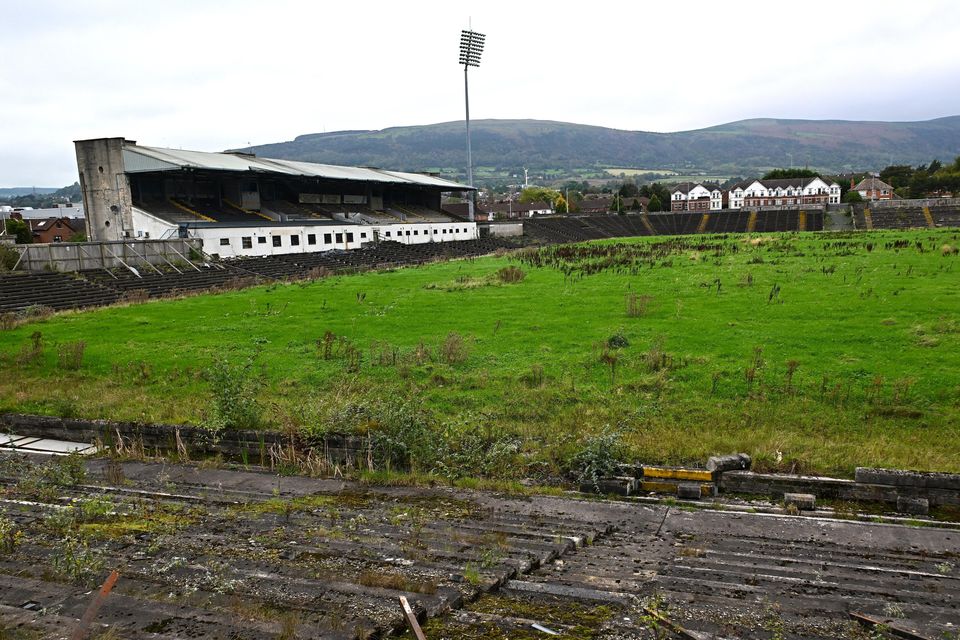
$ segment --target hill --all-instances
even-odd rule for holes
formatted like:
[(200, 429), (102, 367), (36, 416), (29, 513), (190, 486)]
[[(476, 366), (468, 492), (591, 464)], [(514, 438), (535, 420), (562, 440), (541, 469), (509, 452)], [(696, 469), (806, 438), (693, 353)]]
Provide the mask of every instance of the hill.
[[(750, 119), (698, 130), (670, 133), (630, 131), (562, 122), (531, 120), (480, 120), (471, 122), (474, 166), (515, 170), (520, 167), (571, 174), (604, 167), (687, 170), (749, 175), (774, 167), (805, 165), (831, 172), (855, 169), (879, 169), (890, 164), (920, 164), (935, 158), (950, 160), (960, 152), (960, 115), (919, 122), (870, 122), (866, 121)], [(462, 173), (464, 164), (464, 127), (462, 121), (419, 126), (397, 127), (374, 131), (347, 131), (302, 135), (291, 141), (246, 148), (260, 156), (337, 164), (376, 166), (407, 170), (441, 170), (445, 173)]]
[(46, 187), (7, 187), (5, 188), (0, 188), (0, 200), (27, 195), (44, 195), (54, 193), (58, 188)]

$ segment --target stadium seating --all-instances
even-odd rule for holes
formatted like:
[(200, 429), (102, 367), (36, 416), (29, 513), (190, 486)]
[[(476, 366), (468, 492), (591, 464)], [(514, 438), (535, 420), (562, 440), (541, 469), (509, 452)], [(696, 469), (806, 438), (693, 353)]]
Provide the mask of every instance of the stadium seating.
[(141, 267), (139, 275), (125, 269), (86, 271), (75, 274), (51, 273), (12, 273), (0, 275), (0, 312), (20, 311), (32, 306), (46, 306), (57, 310), (108, 305), (127, 299), (155, 298), (193, 292), (244, 285), (259, 281), (282, 280), (307, 277), (313, 269), (322, 268), (338, 273), (348, 273), (373, 268), (423, 264), (439, 260), (472, 257), (489, 254), (501, 249), (515, 249), (517, 244), (492, 237), (474, 240), (430, 243), (410, 245), (388, 242), (357, 250), (286, 254), (255, 258), (245, 258), (200, 266), (199, 270), (188, 267), (178, 272), (165, 267), (161, 273)]
[(73, 274), (50, 272), (33, 272), (25, 273), (15, 272), (2, 275), (0, 279), (0, 312), (10, 312), (21, 311), (30, 307), (47, 307), (58, 310), (108, 305), (117, 301), (121, 294), (115, 289), (104, 287)]

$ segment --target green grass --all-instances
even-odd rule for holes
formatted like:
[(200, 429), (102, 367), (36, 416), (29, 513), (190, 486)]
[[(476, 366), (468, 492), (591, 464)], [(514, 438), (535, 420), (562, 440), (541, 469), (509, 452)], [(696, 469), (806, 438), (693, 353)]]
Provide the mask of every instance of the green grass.
[[(485, 433), (516, 438), (519, 449), (482, 474), (499, 477), (550, 476), (580, 447), (583, 438), (609, 425), (620, 430), (631, 456), (650, 463), (702, 462), (709, 454), (745, 451), (754, 456), (759, 468), (850, 474), (858, 464), (960, 472), (960, 293), (957, 256), (941, 255), (940, 246), (960, 244), (956, 231), (932, 230), (851, 235), (795, 234), (766, 236), (758, 243), (743, 236), (626, 239), (628, 260), (589, 256), (537, 267), (503, 256), (427, 266), (60, 315), (0, 333), (0, 410), (177, 423), (206, 423), (211, 417), (212, 398), (205, 372), (221, 357), (235, 364), (251, 358), (268, 427), (378, 429), (378, 417), (353, 408), (417, 402), (438, 434)], [(77, 372), (59, 369), (56, 345), (85, 340), (83, 364)], [(35, 363), (17, 364), (17, 357), (35, 331), (43, 332), (44, 351)], [(442, 342), (453, 331), (464, 337), (465, 360), (441, 358)], [(528, 272), (521, 282), (501, 285), (493, 275), (510, 263)], [(643, 315), (628, 318), (625, 298), (633, 292), (647, 301)], [(329, 330), (336, 337), (326, 360), (317, 344)], [(604, 350), (609, 337), (621, 332), (630, 345)], [(358, 368), (345, 355), (352, 347), (362, 353)], [(544, 249), (546, 258), (563, 248)]]

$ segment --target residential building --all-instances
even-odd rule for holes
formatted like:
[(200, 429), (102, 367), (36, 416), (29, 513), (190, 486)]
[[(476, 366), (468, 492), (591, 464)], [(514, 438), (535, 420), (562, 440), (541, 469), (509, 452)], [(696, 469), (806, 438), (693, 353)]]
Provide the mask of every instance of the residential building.
[(893, 199), (894, 195), (894, 187), (881, 180), (878, 176), (873, 175), (862, 180), (851, 188), (852, 190), (857, 191), (864, 200), (884, 200)]
[(685, 182), (677, 185), (670, 191), (670, 211), (704, 211), (719, 210), (723, 208), (723, 193), (719, 186), (713, 183), (701, 183)]
[(49, 243), (66, 242), (70, 240), (76, 235), (85, 233), (85, 220), (81, 218), (54, 217), (45, 219), (37, 219), (29, 218), (24, 221), (31, 230), (34, 243)]
[(753, 179), (734, 184), (728, 192), (728, 205), (729, 209), (756, 208), (771, 206), (794, 206), (835, 204), (840, 202), (841, 188), (836, 182), (827, 182), (818, 176), (813, 178), (796, 178), (765, 180)]

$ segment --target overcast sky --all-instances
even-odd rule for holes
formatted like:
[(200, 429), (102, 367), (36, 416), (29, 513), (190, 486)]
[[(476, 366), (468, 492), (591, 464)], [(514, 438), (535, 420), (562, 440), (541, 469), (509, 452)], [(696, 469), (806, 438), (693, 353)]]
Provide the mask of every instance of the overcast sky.
[(471, 117), (548, 119), (634, 130), (678, 132), (752, 117), (876, 120), (918, 120), (960, 114), (960, 3), (955, 0), (797, 2), (545, 2), (404, 2), (259, 0), (255, 1), (171, 0), (160, 2), (95, 0), (0, 0), (0, 186), (61, 186), (77, 180), (72, 139), (121, 135), (149, 145), (211, 150), (287, 140), (304, 133), (432, 123), (463, 119), (463, 71), (457, 63), (460, 30), (468, 24), (488, 37), (481, 67), (470, 71)]

